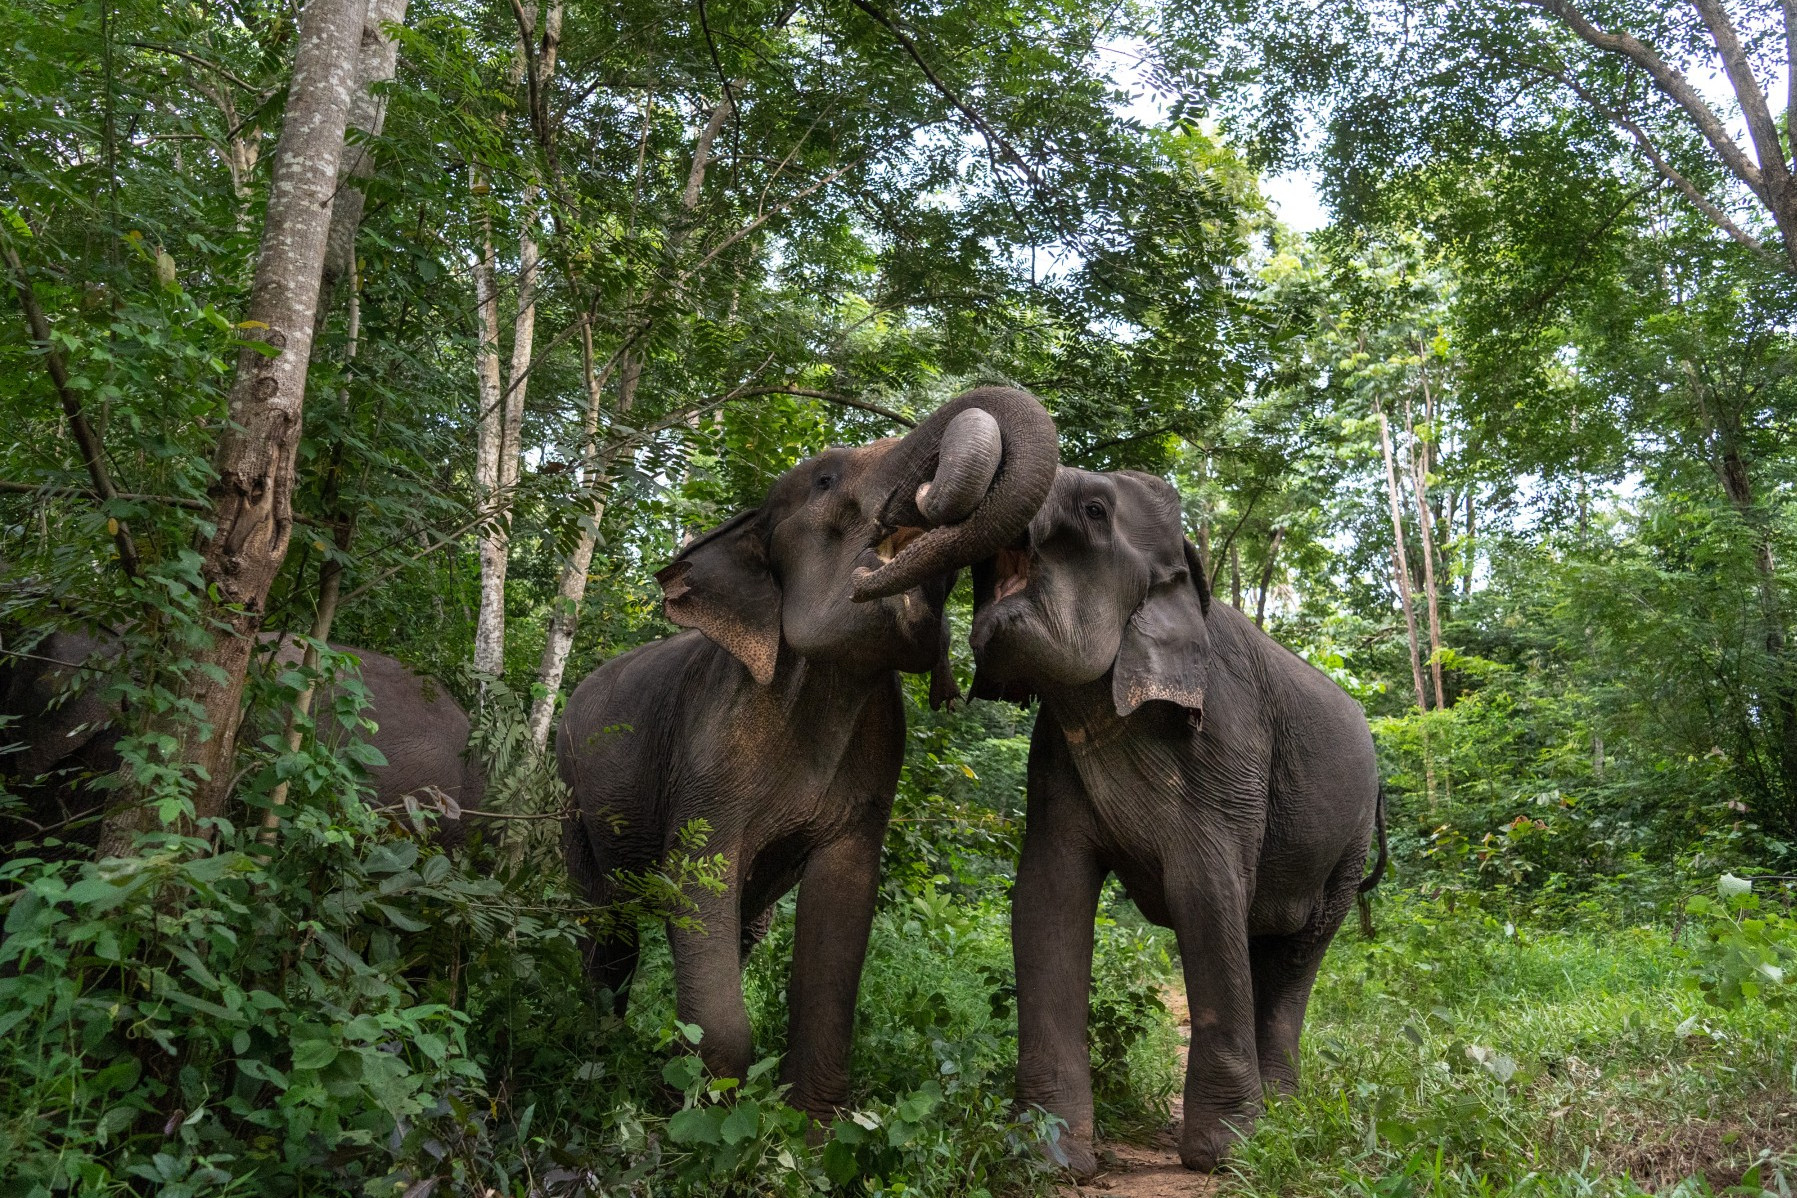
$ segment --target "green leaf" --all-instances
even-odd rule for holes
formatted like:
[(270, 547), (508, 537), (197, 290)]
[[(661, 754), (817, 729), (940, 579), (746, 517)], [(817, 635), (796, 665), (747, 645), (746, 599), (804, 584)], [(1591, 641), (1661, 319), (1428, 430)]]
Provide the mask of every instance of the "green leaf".
[(677, 1113), (669, 1120), (668, 1130), (670, 1139), (679, 1144), (704, 1144), (715, 1145), (721, 1143), (721, 1126), (726, 1116), (723, 1108), (716, 1106), (688, 1108)]
[(371, 905), (379, 911), (396, 927), (407, 932), (422, 932), (428, 930), (431, 926), (428, 922), (415, 918), (388, 904), (376, 902)]
[(701, 1059), (693, 1055), (682, 1055), (666, 1063), (663, 1068), (662, 1075), (667, 1084), (677, 1090), (684, 1091), (693, 1086), (702, 1074), (704, 1068)]
[(760, 1128), (761, 1111), (758, 1103), (750, 1098), (738, 1102), (735, 1107), (723, 1121), (720, 1130), (722, 1139), (728, 1144), (737, 1144), (756, 1135)]
[(859, 1166), (852, 1148), (844, 1140), (834, 1139), (825, 1145), (822, 1156), (825, 1173), (831, 1182), (838, 1186), (846, 1185), (859, 1174)]
[(296, 1041), (293, 1046), (293, 1069), (298, 1070), (305, 1069), (318, 1070), (329, 1066), (339, 1054), (339, 1047), (330, 1041), (315, 1039)]

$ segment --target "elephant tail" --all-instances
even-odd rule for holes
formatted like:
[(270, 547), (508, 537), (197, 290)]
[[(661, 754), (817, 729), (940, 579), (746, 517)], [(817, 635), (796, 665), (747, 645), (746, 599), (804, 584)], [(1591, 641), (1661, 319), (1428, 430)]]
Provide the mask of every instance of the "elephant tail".
[(1378, 885), (1386, 869), (1389, 859), (1386, 829), (1386, 807), (1384, 790), (1382, 782), (1377, 792), (1375, 814), (1375, 825), (1378, 851), (1372, 872), (1358, 884), (1357, 893), (1364, 895)]

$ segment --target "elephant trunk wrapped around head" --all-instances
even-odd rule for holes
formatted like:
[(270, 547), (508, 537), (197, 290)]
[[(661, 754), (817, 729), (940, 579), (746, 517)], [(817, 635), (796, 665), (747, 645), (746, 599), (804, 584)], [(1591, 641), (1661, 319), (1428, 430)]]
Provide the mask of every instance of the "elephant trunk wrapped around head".
[(933, 672), (948, 680), (943, 605), (955, 571), (993, 554), (1021, 535), (1048, 493), (1058, 464), (1057, 436), (1052, 419), (1035, 398), (1020, 390), (988, 386), (971, 391), (946, 404), (906, 435), (855, 448), (831, 448), (792, 467), (773, 484), (763, 504), (688, 544), (676, 561), (658, 573), (672, 622), (699, 630), (742, 662), (760, 684), (772, 680), (783, 645), (800, 656), (853, 668)]
[(890, 497), (878, 519), (883, 528), (897, 530), (888, 543), (909, 530), (915, 533), (880, 568), (858, 570), (854, 580), (854, 599), (862, 602), (897, 594), (927, 579), (987, 557), (1012, 541), (1025, 529), (1048, 493), (1058, 464), (1057, 435), (1051, 418), (1031, 394), (1007, 387), (983, 387), (970, 392), (945, 405), (897, 443), (881, 465), (875, 490), (888, 490)]

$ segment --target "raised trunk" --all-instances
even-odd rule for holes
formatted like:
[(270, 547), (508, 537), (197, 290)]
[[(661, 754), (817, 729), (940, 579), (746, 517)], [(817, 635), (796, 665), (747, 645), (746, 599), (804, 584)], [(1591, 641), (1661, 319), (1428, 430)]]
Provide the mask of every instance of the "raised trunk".
[[(246, 319), (246, 336), (276, 349), (273, 358), (247, 346), (240, 350), (228, 410), (214, 457), (216, 479), (209, 491), (217, 524), (202, 550), (200, 611), (214, 638), (180, 680), (182, 695), (199, 714), (171, 724), (179, 761), (192, 768), (194, 829), (204, 835), (223, 809), (232, 782), (244, 680), (269, 590), (286, 552), (292, 525), (291, 499), (302, 419), (304, 391), (333, 202), (356, 75), (357, 48), (366, 8), (365, 0), (308, 0), (299, 16), (294, 66)], [(129, 852), (136, 834), (156, 826), (156, 813), (142, 802), (117, 806), (107, 817), (99, 846), (103, 856)]]

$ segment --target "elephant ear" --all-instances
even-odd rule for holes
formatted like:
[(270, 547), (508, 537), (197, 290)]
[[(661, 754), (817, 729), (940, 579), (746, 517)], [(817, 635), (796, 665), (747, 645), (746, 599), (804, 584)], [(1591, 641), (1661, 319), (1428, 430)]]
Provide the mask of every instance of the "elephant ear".
[(1198, 717), (1202, 715), (1207, 676), (1208, 652), (1205, 585), (1194, 548), (1186, 542), (1181, 566), (1158, 568), (1148, 593), (1125, 627), (1113, 669), (1113, 700), (1119, 716), (1128, 716), (1146, 702), (1157, 700), (1174, 703)]
[(664, 610), (669, 620), (682, 627), (695, 628), (739, 660), (759, 684), (766, 685), (773, 680), (781, 639), (781, 591), (769, 567), (766, 530), (756, 509), (736, 517), (688, 545), (674, 562), (654, 575), (664, 591)]

